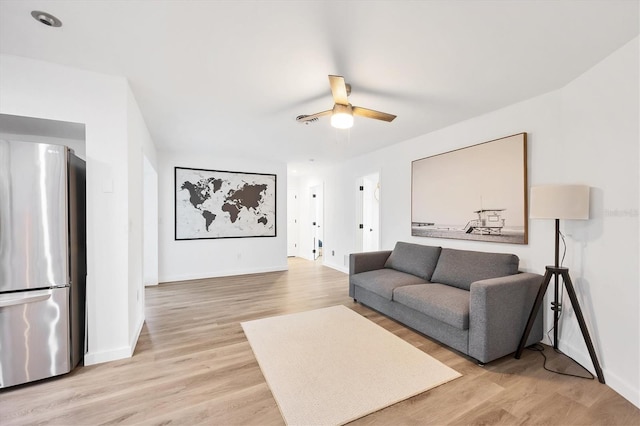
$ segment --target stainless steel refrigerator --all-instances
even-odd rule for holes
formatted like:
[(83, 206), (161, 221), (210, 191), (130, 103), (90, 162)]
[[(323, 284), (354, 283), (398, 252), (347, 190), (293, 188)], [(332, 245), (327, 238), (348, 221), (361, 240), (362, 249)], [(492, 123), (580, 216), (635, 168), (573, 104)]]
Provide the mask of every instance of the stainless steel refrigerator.
[(70, 372), (82, 361), (85, 349), (86, 228), (85, 223), (85, 162), (65, 146), (0, 140), (0, 389)]

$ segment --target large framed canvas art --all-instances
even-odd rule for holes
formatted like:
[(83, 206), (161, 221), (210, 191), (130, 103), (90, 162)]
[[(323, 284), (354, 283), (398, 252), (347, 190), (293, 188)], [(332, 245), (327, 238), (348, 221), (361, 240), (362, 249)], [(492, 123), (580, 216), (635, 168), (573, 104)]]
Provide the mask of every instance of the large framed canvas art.
[(528, 243), (527, 196), (527, 141), (526, 132), (421, 159), (412, 161), (411, 219), (411, 235), (416, 236), (523, 244)]
[(276, 174), (251, 173), (175, 167), (175, 240), (256, 237), (276, 237)]

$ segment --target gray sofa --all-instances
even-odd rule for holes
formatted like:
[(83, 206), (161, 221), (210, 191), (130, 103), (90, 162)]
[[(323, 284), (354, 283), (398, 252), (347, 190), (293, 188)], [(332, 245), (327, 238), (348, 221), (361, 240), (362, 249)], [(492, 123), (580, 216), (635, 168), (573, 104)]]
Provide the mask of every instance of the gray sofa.
[[(382, 251), (350, 254), (349, 297), (380, 312), (475, 359), (481, 363), (486, 363), (516, 351), (543, 277), (537, 274), (518, 272), (519, 259), (516, 255), (460, 250), (398, 242), (393, 251)], [(538, 342), (542, 339), (542, 318), (539, 314), (528, 338), (527, 346)]]

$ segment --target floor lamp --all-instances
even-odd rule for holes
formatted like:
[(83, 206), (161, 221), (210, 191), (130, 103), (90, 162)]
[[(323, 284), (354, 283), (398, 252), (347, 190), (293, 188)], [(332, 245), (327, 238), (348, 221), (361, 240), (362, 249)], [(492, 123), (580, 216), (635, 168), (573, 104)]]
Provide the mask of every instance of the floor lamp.
[(600, 383), (606, 383), (600, 366), (567, 268), (560, 266), (559, 251), (560, 228), (559, 227), (560, 219), (567, 220), (589, 220), (589, 187), (582, 185), (545, 185), (531, 188), (530, 219), (555, 219), (555, 261), (554, 266), (547, 266), (543, 282), (538, 293), (516, 353), (515, 358), (519, 359), (521, 355), (534, 322), (552, 277), (554, 278), (554, 301), (550, 304), (554, 317), (554, 336), (553, 347), (558, 350), (558, 322), (562, 307), (559, 301), (559, 279), (561, 277), (568, 294)]

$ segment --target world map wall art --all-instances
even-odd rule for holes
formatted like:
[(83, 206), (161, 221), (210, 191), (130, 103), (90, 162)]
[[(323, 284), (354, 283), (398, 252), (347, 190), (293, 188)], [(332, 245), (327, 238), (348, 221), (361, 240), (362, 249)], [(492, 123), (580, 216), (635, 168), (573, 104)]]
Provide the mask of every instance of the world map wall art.
[(249, 173), (175, 167), (175, 240), (256, 237), (276, 237), (276, 174)]

